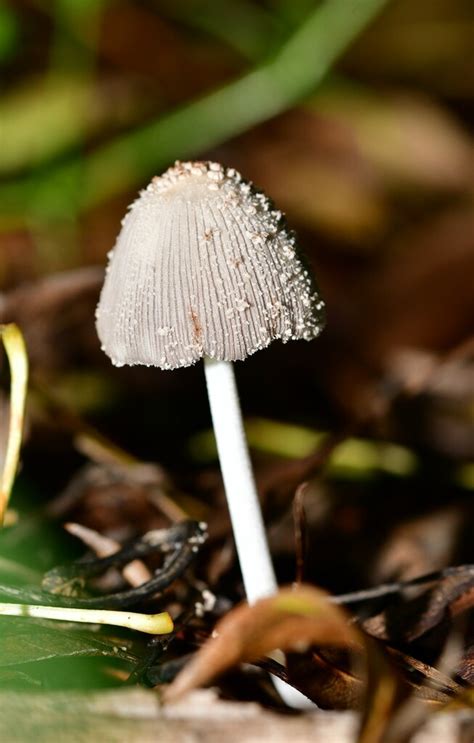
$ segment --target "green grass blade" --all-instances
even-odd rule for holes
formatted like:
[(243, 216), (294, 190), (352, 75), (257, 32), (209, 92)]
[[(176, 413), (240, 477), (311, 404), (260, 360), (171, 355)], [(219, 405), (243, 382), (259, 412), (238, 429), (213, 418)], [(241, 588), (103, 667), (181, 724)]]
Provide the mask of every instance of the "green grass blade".
[(28, 375), (28, 359), (23, 336), (19, 328), (14, 324), (0, 325), (0, 335), (9, 361), (11, 378), (9, 431), (6, 452), (0, 482), (0, 524), (3, 524), (18, 464), (22, 435), (25, 404)]
[(192, 157), (287, 109), (309, 94), (328, 72), (334, 62), (389, 0), (327, 0), (315, 9), (301, 26), (271, 58), (239, 79), (148, 124), (101, 146), (85, 160), (76, 159), (21, 180), (4, 185), (0, 190), (0, 201), (4, 227), (11, 227), (14, 222), (25, 218), (25, 205), (28, 205), (29, 217), (39, 220), (62, 218), (72, 210), (84, 211), (106, 199), (133, 188), (177, 158), (183, 159)]

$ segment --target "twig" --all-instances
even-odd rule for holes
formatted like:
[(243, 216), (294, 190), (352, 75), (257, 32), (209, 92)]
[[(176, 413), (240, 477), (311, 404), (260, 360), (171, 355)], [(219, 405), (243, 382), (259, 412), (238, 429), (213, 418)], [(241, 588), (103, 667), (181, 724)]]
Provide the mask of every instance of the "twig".
[[(79, 608), (127, 608), (162, 591), (183, 574), (195, 557), (200, 547), (207, 539), (206, 525), (200, 522), (188, 521), (167, 529), (150, 532), (126, 546), (118, 552), (108, 557), (82, 560), (55, 569), (46, 574), (43, 584), (44, 590), (16, 588), (6, 585), (0, 585), (0, 595), (11, 597), (20, 602), (33, 603)], [(157, 571), (151, 580), (138, 587), (111, 594), (89, 598), (66, 596), (61, 593), (73, 582), (98, 575), (111, 567), (121, 566), (133, 560), (157, 552), (166, 553), (163, 568)]]
[(304, 581), (304, 566), (306, 550), (306, 517), (304, 507), (304, 498), (307, 488), (307, 482), (303, 482), (297, 487), (293, 501), (293, 515), (295, 539), (296, 567), (296, 574), (295, 579), (298, 584)]
[[(106, 557), (116, 553), (121, 550), (121, 545), (116, 541), (80, 524), (74, 523), (67, 523), (64, 527), (70, 534), (76, 537), (93, 550), (98, 557)], [(125, 579), (131, 586), (136, 587), (145, 583), (151, 579), (152, 575), (148, 568), (142, 561), (135, 559), (122, 568), (122, 574)]]
[(462, 575), (470, 576), (474, 576), (474, 565), (466, 565), (450, 567), (405, 581), (382, 584), (376, 587), (334, 596), (328, 599), (334, 603), (346, 605), (372, 600), (399, 593), (408, 588), (424, 585), (431, 583), (435, 583), (445, 578)]

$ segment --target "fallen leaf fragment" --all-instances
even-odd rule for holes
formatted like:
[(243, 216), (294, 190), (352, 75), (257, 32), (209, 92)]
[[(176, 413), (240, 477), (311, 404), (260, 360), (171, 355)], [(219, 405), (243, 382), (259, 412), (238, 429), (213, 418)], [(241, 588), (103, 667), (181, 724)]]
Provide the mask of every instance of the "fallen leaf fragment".
[(278, 648), (283, 651), (301, 651), (315, 644), (355, 648), (363, 642), (357, 630), (351, 626), (345, 613), (341, 608), (329, 602), (326, 594), (316, 588), (302, 586), (295, 588), (283, 588), (276, 595), (259, 601), (252, 606), (242, 603), (217, 624), (213, 638), (207, 642), (177, 677), (165, 693), (166, 701), (175, 700), (192, 689), (207, 683), (224, 671), (238, 663), (254, 661)]

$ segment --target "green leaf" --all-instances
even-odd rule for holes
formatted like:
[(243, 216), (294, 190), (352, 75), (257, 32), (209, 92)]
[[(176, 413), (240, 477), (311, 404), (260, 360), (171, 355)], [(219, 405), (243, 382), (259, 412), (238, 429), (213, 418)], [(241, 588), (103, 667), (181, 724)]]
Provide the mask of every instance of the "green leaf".
[(130, 662), (137, 662), (137, 656), (129, 650), (130, 643), (125, 643), (123, 639), (115, 641), (105, 637), (101, 638), (88, 633), (84, 633), (60, 629), (56, 630), (37, 625), (33, 628), (31, 624), (20, 626), (9, 621), (0, 622), (1, 629), (0, 638), (0, 667), (15, 666), (22, 664), (57, 658), (85, 656), (89, 657), (96, 656), (111, 657)]

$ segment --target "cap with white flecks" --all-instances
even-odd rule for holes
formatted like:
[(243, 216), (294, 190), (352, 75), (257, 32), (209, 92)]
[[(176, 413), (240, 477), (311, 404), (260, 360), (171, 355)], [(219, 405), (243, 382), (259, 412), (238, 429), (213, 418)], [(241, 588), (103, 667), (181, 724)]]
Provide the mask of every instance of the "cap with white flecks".
[(177, 163), (160, 177), (155, 177), (132, 205), (124, 221), (114, 249), (110, 254), (106, 277), (97, 311), (97, 328), (103, 349), (116, 365), (144, 364), (169, 369), (191, 365), (204, 356), (220, 360), (240, 360), (269, 345), (273, 340), (314, 339), (324, 326), (324, 306), (313, 280), (281, 213), (275, 210), (268, 198), (243, 179), (235, 170), (210, 162)]

